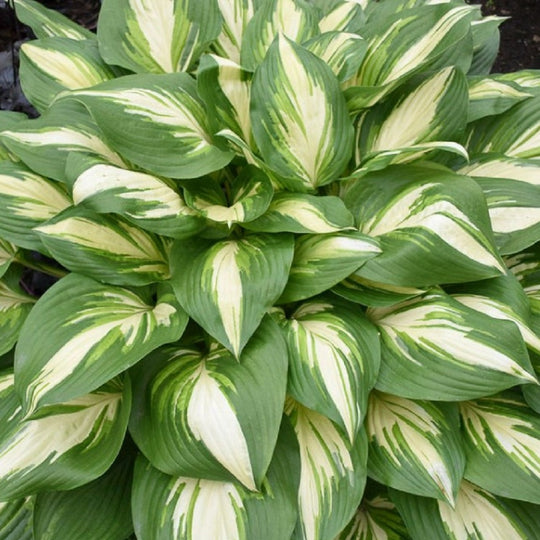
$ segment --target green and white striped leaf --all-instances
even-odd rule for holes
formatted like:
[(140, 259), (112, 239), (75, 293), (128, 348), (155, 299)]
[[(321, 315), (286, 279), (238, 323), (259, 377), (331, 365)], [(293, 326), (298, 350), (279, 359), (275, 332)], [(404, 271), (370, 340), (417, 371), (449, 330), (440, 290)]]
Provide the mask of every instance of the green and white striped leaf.
[(380, 351), (378, 335), (376, 329), (355, 306), (337, 298), (322, 298), (300, 305), (290, 317), (279, 321), (286, 332), (289, 354), (289, 368), (288, 391), (297, 401), (334, 421), (347, 433), (350, 443), (354, 443), (367, 409), (368, 394), (375, 384), (380, 362)]
[(20, 272), (9, 270), (0, 281), (0, 356), (10, 351), (17, 341), (21, 327), (33, 306), (35, 299), (23, 291), (19, 284), (20, 276)]
[(116, 213), (144, 229), (167, 237), (180, 238), (189, 237), (204, 228), (204, 220), (193, 210), (186, 205), (180, 193), (168, 182), (158, 177), (142, 172), (124, 169), (85, 155), (70, 155), (68, 162), (68, 170), (76, 178), (73, 188), (74, 203), (91, 209), (100, 213)]
[[(76, 92), (76, 97), (86, 105), (112, 147), (135, 164), (155, 174), (178, 178), (188, 178), (199, 177), (223, 167), (229, 163), (234, 155), (217, 147), (212, 140), (204, 107), (197, 93), (195, 81), (186, 73), (156, 75), (149, 74), (125, 76), (85, 91)], [(159, 152), (156, 152), (155, 140), (159, 140)]]
[(381, 250), (376, 239), (359, 232), (342, 232), (337, 233), (310, 235), (303, 235), (296, 238), (294, 257), (286, 287), (280, 298), (280, 303), (289, 302), (308, 298), (324, 291), (337, 284), (351, 274), (367, 261), (379, 255)]
[(10, 242), (7, 241), (0, 238), (0, 278), (5, 274), (9, 267), (11, 263), (15, 260), (18, 250), (18, 248)]
[(0, 111), (0, 161), (7, 161), (18, 162), (17, 156), (13, 156), (5, 145), (4, 141), (2, 139), (1, 133), (16, 127), (21, 122), (22, 122), (28, 118), (24, 113), (9, 111)]
[(326, 63), (305, 49), (280, 34), (270, 48), (264, 60), (255, 73), (252, 86), (251, 119), (255, 140), (266, 163), (279, 177), (286, 189), (302, 192), (309, 191), (338, 179), (351, 156), (353, 130), (344, 99), (337, 79)]
[(454, 509), (445, 502), (413, 495), (391, 489), (390, 494), (404, 521), (410, 536), (415, 539), (452, 540), (529, 540), (537, 535), (540, 525), (538, 506), (498, 497), (466, 481), (462, 481)]
[(167, 247), (160, 238), (144, 231), (118, 217), (101, 214), (79, 207), (68, 209), (35, 229), (44, 245), (57, 261), (73, 272), (77, 272), (103, 282), (118, 285), (144, 285), (170, 278), (167, 256)]
[(521, 383), (537, 383), (522, 337), (515, 323), (505, 320), (499, 320), (469, 308), (443, 293), (435, 292), (422, 298), (418, 298), (387, 308), (369, 308), (368, 315), (379, 327), (382, 343), (380, 372), (376, 387), (382, 391), (409, 398), (448, 401), (457, 401), (489, 395)]
[(297, 43), (303, 43), (318, 33), (317, 20), (317, 13), (313, 6), (303, 0), (268, 0), (255, 3), (257, 9), (246, 27), (241, 47), (241, 65), (252, 71), (266, 58), (267, 52), (277, 35), (282, 35)]
[(0, 377), (0, 500), (20, 498), (42, 491), (62, 490), (71, 489), (91, 481), (105, 472), (118, 454), (126, 431), (131, 403), (131, 394), (129, 386), (123, 386), (120, 380), (114, 379), (101, 388), (69, 400), (63, 401), (50, 408), (37, 418), (29, 420), (25, 418), (14, 385), (14, 375), (10, 372), (4, 372)]
[(121, 66), (137, 73), (168, 73), (189, 70), (198, 59), (201, 53), (220, 33), (221, 23), (217, 0), (104, 0), (101, 8), (98, 29), (98, 38), (101, 54), (108, 63)]
[(171, 257), (172, 284), (181, 305), (194, 320), (228, 349), (237, 357), (240, 353), (260, 323), (265, 313), (278, 299), (286, 284), (293, 256), (293, 240), (290, 234), (252, 234), (240, 239), (228, 239), (216, 242), (197, 240), (177, 241), (173, 247)]
[(534, 160), (526, 159), (513, 158), (501, 155), (490, 155), (471, 161), (471, 163), (462, 167), (458, 173), (470, 176), (476, 179), (484, 177), (495, 179), (505, 179), (524, 182), (536, 186), (540, 185), (540, 164)]
[(213, 44), (213, 48), (217, 51), (220, 56), (228, 59), (237, 64), (240, 64), (240, 58), (243, 39), (247, 25), (253, 16), (255, 8), (260, 3), (256, 0), (218, 0), (218, 4), (222, 20), (222, 25), (221, 32), (216, 40)]
[(68, 491), (39, 493), (35, 500), (33, 519), (34, 539), (39, 540), (56, 540), (61, 538), (83, 540), (94, 540), (98, 538), (110, 540), (125, 540), (133, 531), (130, 502), (132, 482), (133, 460), (121, 452), (118, 459), (104, 475), (85, 485)]
[(206, 105), (209, 119), (216, 133), (226, 127), (239, 136), (253, 147), (253, 138), (251, 130), (250, 107), (251, 85), (252, 73), (245, 70), (238, 64), (228, 59), (212, 55), (204, 55), (201, 59), (197, 74), (197, 87), (200, 95)]
[(17, 499), (6, 502), (0, 502), (0, 537), (4, 540), (34, 540), (32, 515), (33, 501), (33, 497), (24, 497), (26, 498)]
[(526, 91), (517, 84), (510, 81), (503, 81), (496, 77), (478, 77), (468, 79), (469, 86), (468, 123), (472, 122), (484, 117), (496, 115), (500, 114), (506, 111), (516, 104), (531, 97), (533, 94)]
[(63, 186), (55, 182), (50, 181), (30, 171), (23, 166), (7, 162), (0, 162), (0, 235), (3, 239), (23, 248), (40, 251), (45, 250), (38, 236), (32, 229), (42, 224), (59, 213), (64, 209), (71, 205), (71, 201)]
[(321, 34), (334, 31), (358, 33), (363, 28), (365, 21), (365, 17), (362, 7), (362, 2), (357, 0), (334, 2), (335, 6), (326, 13), (320, 20), (318, 24)]
[(220, 183), (211, 180), (187, 186), (184, 193), (187, 204), (206, 218), (214, 222), (225, 223), (230, 227), (234, 223), (250, 222), (264, 214), (270, 204), (274, 192), (270, 179), (259, 169), (249, 165), (229, 182), (226, 188), (229, 193), (225, 194)]
[(38, 301), (23, 326), (15, 354), (16, 388), (23, 401), (25, 414), (29, 416), (42, 407), (71, 399), (93, 390), (134, 364), (160, 345), (178, 340), (187, 324), (187, 318), (167, 285), (158, 287), (156, 301), (152, 303), (149, 291), (140, 290), (138, 294), (128, 289), (101, 284), (89, 278), (75, 274), (70, 274), (52, 286)]
[(340, 198), (333, 196), (317, 196), (300, 193), (277, 192), (274, 196), (266, 212), (259, 218), (245, 225), (247, 229), (263, 232), (278, 232), (311, 233), (320, 234), (337, 232), (342, 230), (353, 229), (354, 219)]
[[(303, 46), (324, 61), (332, 70), (338, 79), (342, 84), (355, 76), (361, 65), (367, 50), (367, 43), (360, 35), (344, 32), (328, 31), (305, 42)], [(348, 0), (345, 5), (355, 6), (359, 8), (358, 4)]]
[(369, 445), (368, 470), (370, 477), (384, 484), (410, 493), (439, 499), (454, 504), (465, 466), (465, 457), (459, 432), (459, 419), (456, 406), (450, 405), (436, 404), (428, 401), (411, 400), (379, 392), (371, 392), (366, 423)]
[(518, 393), (508, 394), (460, 403), (460, 412), (462, 419), (467, 465), (464, 475), (468, 480), (497, 495), (540, 504), (540, 492), (538, 488), (540, 484), (540, 419), (537, 413), (531, 410)]
[(95, 36), (92, 32), (74, 22), (62, 14), (58, 11), (44, 7), (41, 3), (33, 0), (14, 0), (13, 4), (15, 8), (17, 19), (26, 25), (31, 27), (33, 32), (37, 38), (58, 37), (63, 37), (75, 40), (93, 39)]
[(345, 202), (356, 217), (361, 232), (376, 237), (380, 242), (382, 253), (369, 261), (357, 271), (358, 275), (371, 280), (404, 287), (422, 287), (444, 283), (462, 282), (488, 278), (505, 273), (505, 268), (493, 244), (488, 212), (483, 193), (477, 183), (439, 166), (425, 164), (394, 166), (380, 172), (370, 173), (354, 184), (345, 197)]
[(25, 43), (21, 47), (20, 62), (20, 72), (21, 86), (25, 95), (30, 102), (38, 111), (44, 112), (61, 92), (90, 87), (113, 78), (117, 75), (101, 58), (95, 39), (77, 40), (60, 37), (51, 37)]
[(196, 478), (168, 476), (156, 469), (141, 455), (136, 462), (132, 503), (135, 529), (138, 540), (252, 540), (281, 540), (291, 537), (297, 516), (297, 497), (299, 470), (298, 446), (291, 428), (284, 423), (278, 441), (275, 453), (260, 492), (252, 492), (237, 482), (226, 482)]
[(189, 476), (212, 480), (241, 482), (248, 490), (256, 491), (260, 488), (271, 460), (281, 421), (287, 383), (287, 349), (279, 328), (274, 321), (266, 317), (237, 360), (229, 351), (214, 342), (205, 353), (179, 344), (160, 350), (132, 368), (131, 374), (135, 398), (130, 430), (138, 446), (157, 469), (174, 476)]
[(360, 503), (366, 482), (367, 440), (364, 429), (360, 431), (353, 446), (349, 443), (347, 435), (326, 417), (295, 402), (289, 398), (286, 404), (285, 411), (290, 418), (296, 433), (300, 449), (300, 484), (298, 492), (299, 515), (293, 540), (324, 540), (335, 537), (349, 522)]
[(119, 167), (126, 167), (123, 159), (107, 145), (101, 132), (85, 108), (79, 103), (73, 100), (63, 100), (55, 104), (39, 118), (19, 123), (11, 128), (0, 133), (0, 140), (12, 153), (20, 159), (32, 170), (46, 177), (66, 183), (71, 180), (65, 170), (69, 153), (85, 152), (98, 156)]

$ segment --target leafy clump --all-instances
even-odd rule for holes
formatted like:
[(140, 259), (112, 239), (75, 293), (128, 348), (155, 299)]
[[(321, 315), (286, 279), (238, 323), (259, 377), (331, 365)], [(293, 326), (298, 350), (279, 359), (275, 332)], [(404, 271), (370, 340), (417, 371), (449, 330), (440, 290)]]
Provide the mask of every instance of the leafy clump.
[[(535, 71), (488, 76), (498, 45), (498, 17), (481, 18), (479, 9), (461, 1), (371, 0), (104, 0), (96, 36), (31, 0), (14, 0), (18, 15), (39, 37), (21, 48), (23, 90), (42, 116), (33, 120), (8, 111), (0, 114), (0, 400), (0, 502), (0, 538), (7, 539), (146, 540), (533, 539), (540, 528), (540, 361), (540, 74)], [(41, 297), (27, 282), (32, 267), (57, 278)]]

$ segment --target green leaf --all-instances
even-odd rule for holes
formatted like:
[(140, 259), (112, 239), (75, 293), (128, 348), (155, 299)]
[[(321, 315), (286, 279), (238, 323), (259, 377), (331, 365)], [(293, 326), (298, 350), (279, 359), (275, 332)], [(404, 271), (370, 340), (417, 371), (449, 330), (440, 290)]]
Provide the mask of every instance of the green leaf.
[(379, 392), (372, 392), (370, 396), (366, 426), (369, 443), (368, 470), (370, 477), (391, 487), (420, 495), (436, 498), (454, 504), (465, 466), (465, 458), (459, 433), (459, 420), (456, 407), (440, 405), (426, 401), (415, 401)]
[(367, 443), (365, 431), (361, 430), (354, 445), (350, 444), (347, 435), (327, 418), (289, 399), (286, 404), (285, 410), (291, 419), (299, 443), (301, 464), (300, 473), (300, 484), (298, 492), (299, 519), (293, 536), (293, 540), (324, 540), (335, 537), (349, 522), (360, 503), (366, 482)]
[(68, 209), (35, 229), (43, 243), (56, 260), (68, 269), (107, 283), (118, 285), (144, 285), (170, 278), (167, 257), (167, 247), (160, 238), (148, 233), (118, 217), (95, 213), (90, 210), (75, 207)]
[(358, 33), (363, 27), (365, 22), (365, 18), (362, 7), (366, 4), (365, 0), (343, 1), (332, 2), (328, 7), (329, 2), (325, 1), (323, 5), (324, 8), (329, 7), (335, 4), (332, 8), (328, 10), (320, 20), (318, 24), (321, 34), (333, 31)]
[(462, 418), (467, 465), (464, 475), (467, 479), (494, 494), (540, 504), (540, 496), (538, 488), (540, 480), (540, 419), (536, 413), (530, 410), (519, 394), (509, 394), (460, 403), (460, 413)]
[(523, 340), (515, 323), (505, 320), (499, 320), (467, 307), (443, 293), (434, 292), (422, 298), (418, 298), (387, 308), (369, 308), (368, 315), (380, 328), (382, 344), (382, 359), (377, 386), (382, 391), (413, 399), (457, 401), (488, 395), (521, 383), (537, 383)]
[(540, 526), (540, 520), (537, 506), (517, 501), (499, 498), (466, 481), (462, 481), (454, 509), (447, 503), (392, 490), (390, 494), (400, 513), (412, 538), (436, 540), (460, 539), (489, 540), (529, 540), (535, 537)]
[(374, 281), (405, 287), (422, 287), (444, 283), (462, 282), (488, 278), (505, 273), (505, 268), (494, 246), (486, 203), (481, 189), (474, 181), (457, 175), (445, 168), (429, 164), (394, 166), (380, 172), (370, 173), (352, 186), (345, 197), (345, 202), (358, 221), (361, 232), (378, 238), (382, 251), (379, 256), (370, 260), (357, 271), (358, 275)]
[(514, 158), (502, 155), (490, 154), (473, 160), (467, 165), (463, 166), (458, 173), (470, 176), (474, 178), (480, 178), (505, 179), (524, 182), (533, 185), (540, 185), (540, 164), (534, 160)]
[(89, 278), (74, 274), (70, 274), (52, 286), (38, 301), (23, 326), (16, 350), (15, 366), (17, 391), (24, 404), (24, 411), (27, 416), (44, 406), (71, 399), (93, 390), (134, 364), (151, 351), (163, 344), (176, 341), (181, 335), (187, 323), (187, 318), (177, 304), (173, 294), (165, 284), (160, 290), (154, 306), (143, 290), (138, 294), (127, 289), (101, 284)]
[(347, 433), (350, 443), (354, 442), (367, 410), (367, 402), (368, 394), (375, 384), (380, 362), (379, 340), (376, 329), (355, 306), (338, 299), (322, 297), (307, 303), (301, 304), (288, 319), (283, 318), (279, 321), (286, 332), (290, 363), (289, 370), (288, 391), (294, 398), (305, 406), (328, 417), (340, 426)]
[(38, 2), (33, 0), (14, 0), (14, 3), (17, 19), (26, 25), (31, 27), (33, 32), (38, 38), (55, 37), (63, 37), (75, 40), (93, 39), (95, 36), (92, 32), (74, 22), (55, 9), (48, 9)]
[(174, 244), (171, 255), (172, 284), (181, 305), (193, 319), (237, 357), (261, 321), (265, 313), (277, 300), (285, 286), (293, 256), (293, 235), (283, 234), (268, 235), (262, 234), (252, 234), (240, 239), (228, 239), (216, 242), (197, 240), (178, 241)]
[(483, 17), (479, 13), (479, 19), (472, 21), (471, 25), (473, 45), (473, 56), (468, 75), (489, 75), (498, 53), (500, 41), (499, 28), (500, 24), (508, 19), (508, 17), (489, 16)]
[(16, 246), (9, 242), (0, 238), (0, 278), (5, 274), (9, 267), (11, 263), (15, 260), (18, 250)]
[(248, 229), (256, 231), (267, 232), (320, 233), (330, 233), (353, 228), (354, 219), (340, 198), (332, 196), (317, 196), (300, 193), (277, 192), (274, 196), (266, 212), (259, 218), (244, 225)]
[(104, 0), (101, 8), (98, 29), (98, 38), (101, 55), (110, 64), (122, 66), (136, 73), (168, 73), (189, 70), (198, 59), (202, 51), (218, 36), (221, 26), (217, 0)]
[(24, 166), (7, 162), (0, 162), (0, 237), (18, 246), (33, 250), (42, 251), (44, 248), (38, 236), (32, 229), (55, 216), (64, 209), (71, 205), (71, 201), (63, 186), (55, 182), (50, 181), (28, 170)]
[(239, 481), (247, 488), (254, 491), (260, 488), (273, 453), (281, 421), (287, 381), (287, 352), (284, 340), (276, 324), (266, 316), (258, 330), (252, 337), (237, 361), (229, 351), (215, 343), (203, 352), (182, 345), (166, 348), (152, 355), (131, 369), (135, 398), (131, 426), (131, 432), (138, 445), (152, 464), (160, 470), (174, 476), (189, 476), (222, 481)]
[(33, 499), (30, 497), (4, 502), (0, 502), (0, 537), (4, 540), (34, 540), (32, 529), (32, 515)]
[(380, 254), (381, 250), (376, 239), (359, 232), (342, 232), (338, 233), (299, 236), (296, 240), (294, 257), (286, 287), (279, 300), (282, 303), (308, 298), (324, 291), (335, 285), (351, 274), (367, 261)]
[(1, 136), (2, 132), (13, 128), (28, 118), (24, 113), (9, 111), (0, 111), (0, 161), (10, 161), (14, 162), (18, 161), (17, 157), (12, 155), (7, 148)]
[[(234, 155), (215, 146), (211, 139), (206, 113), (197, 93), (195, 81), (186, 73), (156, 75), (148, 74), (126, 76), (75, 94), (88, 108), (112, 147), (135, 164), (155, 174), (179, 178), (199, 177), (223, 167), (229, 163)], [(159, 153), (155, 149), (155, 140), (159, 141)]]
[(115, 77), (115, 72), (104, 62), (99, 53), (96, 39), (75, 40), (62, 37), (51, 37), (24, 43), (21, 48), (20, 61), (20, 73), (21, 85), (25, 95), (30, 102), (38, 111), (43, 112), (50, 106), (58, 95), (64, 91), (75, 90), (90, 87)]
[(24, 416), (14, 385), (14, 378), (12, 372), (4, 372), (0, 377), (0, 500), (13, 499), (44, 491), (72, 489), (95, 479), (107, 470), (119, 452), (127, 426), (131, 401), (130, 386), (123, 386), (119, 379), (114, 379), (93, 392), (60, 402), (44, 411), (39, 417), (29, 420)]
[(38, 493), (35, 501), (33, 519), (35, 540), (56, 540), (62, 538), (70, 538), (80, 540), (94, 540), (98, 538), (110, 540), (125, 540), (133, 531), (130, 503), (133, 465), (133, 460), (122, 454), (104, 475), (89, 483), (78, 488), (67, 491)]
[(270, 48), (264, 60), (255, 73), (252, 87), (251, 118), (254, 137), (263, 158), (271, 169), (277, 174), (285, 187), (292, 191), (310, 191), (337, 179), (350, 159), (353, 139), (353, 131), (343, 96), (336, 77), (326, 63), (305, 49), (280, 34)]
[(291, 537), (297, 515), (296, 499), (299, 471), (298, 446), (289, 426), (287, 430), (282, 428), (275, 453), (260, 492), (249, 491), (239, 483), (217, 481), (194, 478), (169, 476), (152, 467), (142, 456), (136, 461), (132, 502), (136, 535), (139, 540), (200, 540), (204, 539), (221, 540), (281, 540)]

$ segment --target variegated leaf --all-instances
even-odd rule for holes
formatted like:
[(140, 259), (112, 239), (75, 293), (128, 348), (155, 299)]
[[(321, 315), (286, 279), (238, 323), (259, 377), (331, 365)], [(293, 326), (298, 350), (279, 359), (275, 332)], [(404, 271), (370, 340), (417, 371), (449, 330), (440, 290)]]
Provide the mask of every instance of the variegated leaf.
[(68, 18), (58, 11), (44, 7), (41, 3), (33, 0), (14, 0), (14, 5), (16, 13), (17, 19), (26, 25), (31, 27), (33, 32), (37, 38), (56, 37), (63, 37), (76, 40), (94, 39), (95, 35), (84, 27), (79, 25)]
[(227, 183), (224, 190), (220, 184), (211, 180), (187, 186), (184, 193), (187, 204), (206, 218), (214, 222), (225, 223), (230, 227), (234, 223), (242, 223), (252, 221), (265, 213), (272, 199), (273, 191), (271, 182), (261, 169), (248, 165), (240, 174)]
[(380, 362), (380, 351), (378, 335), (376, 329), (355, 306), (338, 299), (322, 297), (300, 305), (287, 320), (284, 312), (275, 315), (286, 332), (289, 354), (289, 368), (288, 391), (294, 398), (305, 406), (328, 417), (338, 424), (347, 433), (350, 443), (353, 445), (367, 410), (367, 400), (369, 392), (375, 384)]
[(462, 418), (467, 465), (464, 475), (468, 480), (497, 495), (540, 504), (540, 492), (538, 488), (540, 484), (540, 417), (528, 407), (519, 394), (508, 393), (498, 396), (460, 403), (460, 413)]
[(24, 43), (21, 48), (21, 60), (20, 73), (21, 85), (25, 95), (32, 104), (38, 111), (43, 112), (49, 107), (58, 95), (64, 91), (90, 87), (116, 77), (115, 72), (103, 61), (98, 50), (97, 42), (93, 39), (77, 40), (61, 37), (51, 37)]
[(245, 224), (245, 227), (251, 230), (263, 232), (274, 232), (313, 233), (320, 234), (337, 232), (342, 230), (353, 229), (354, 219), (340, 198), (332, 196), (317, 196), (300, 193), (277, 192), (274, 196), (267, 211), (260, 217), (254, 221)]
[(9, 242), (0, 238), (0, 278), (5, 274), (9, 267), (11, 263), (15, 260), (18, 250), (16, 246)]
[(125, 166), (123, 159), (107, 145), (101, 132), (84, 107), (75, 101), (71, 100), (63, 100), (53, 105), (39, 118), (19, 123), (0, 133), (0, 141), (16, 156), (34, 171), (46, 177), (65, 182), (71, 181), (65, 170), (69, 153), (84, 152), (98, 156), (115, 165), (121, 167)]
[(469, 308), (443, 293), (435, 292), (422, 298), (418, 298), (387, 308), (370, 308), (367, 315), (379, 326), (382, 342), (382, 358), (377, 387), (382, 391), (409, 398), (448, 401), (456, 401), (488, 395), (521, 383), (537, 383), (523, 340), (515, 323), (505, 320), (499, 320)]
[(531, 185), (540, 186), (540, 164), (534, 160), (526, 159), (513, 158), (501, 155), (489, 155), (472, 161), (468, 164), (459, 169), (459, 173), (470, 176), (474, 178), (480, 178), (484, 177), (488, 178), (507, 179), (527, 183)]
[(222, 20), (222, 25), (221, 32), (213, 46), (220, 56), (228, 59), (237, 64), (240, 64), (241, 49), (244, 35), (247, 25), (253, 16), (255, 8), (258, 4), (258, 0), (217, 0)]
[(356, 273), (368, 279), (393, 285), (409, 287), (422, 287), (444, 283), (464, 282), (505, 274), (505, 268), (494, 246), (486, 203), (480, 187), (472, 180), (458, 176), (447, 169), (438, 166), (425, 164), (393, 166), (383, 171), (368, 174), (351, 188), (345, 198), (345, 202), (357, 219), (360, 231), (375, 237), (380, 241), (382, 253), (369, 261)]
[(37, 418), (29, 420), (25, 417), (14, 388), (14, 375), (10, 372), (4, 372), (0, 377), (0, 500), (20, 498), (41, 491), (73, 489), (92, 480), (105, 472), (118, 454), (127, 426), (131, 401), (131, 394), (129, 386), (124, 387), (119, 379), (113, 379), (97, 390), (57, 404), (49, 408)]
[[(29, 118), (24, 113), (9, 111), (0, 111), (0, 134), (4, 131), (16, 128), (18, 124)], [(0, 136), (0, 162), (7, 161), (18, 162), (17, 156), (13, 156), (5, 145), (1, 135)]]
[(362, 7), (361, 2), (357, 0), (348, 0), (344, 1), (334, 2), (335, 6), (331, 9), (320, 19), (318, 24), (321, 34), (334, 31), (358, 33), (362, 28), (365, 22), (365, 19)]
[(167, 279), (170, 275), (167, 257), (167, 247), (160, 238), (131, 225), (120, 218), (97, 213), (83, 208), (70, 208), (35, 229), (47, 249), (64, 267), (103, 282), (119, 285), (144, 285)]
[(94, 540), (98, 538), (110, 540), (124, 540), (133, 532), (133, 528), (130, 504), (134, 456), (121, 451), (116, 461), (104, 475), (83, 486), (67, 491), (39, 493), (35, 500), (33, 516), (34, 538), (41, 540), (56, 540), (61, 539)]
[(3, 161), (0, 165), (0, 237), (18, 246), (43, 252), (44, 248), (38, 236), (32, 229), (53, 217), (72, 204), (64, 186), (46, 179), (30, 171), (23, 166)]
[(226, 482), (196, 478), (168, 476), (156, 469), (142, 456), (136, 461), (132, 501), (135, 530), (138, 540), (281, 540), (291, 537), (297, 516), (297, 497), (299, 470), (298, 446), (291, 428), (284, 423), (278, 441), (271, 465), (259, 492), (252, 492), (237, 482)]
[(267, 310), (276, 302), (286, 284), (293, 256), (293, 240), (290, 234), (252, 234), (239, 239), (228, 239), (216, 242), (197, 240), (177, 241), (173, 247), (171, 258), (172, 283), (179, 302), (190, 316), (237, 357), (259, 324)]
[(500, 42), (499, 27), (501, 23), (508, 19), (507, 17), (491, 16), (487, 16), (483, 17), (481, 13), (478, 13), (476, 20), (471, 21), (471, 28), (473, 47), (473, 56), (471, 65), (468, 71), (468, 75), (488, 75), (492, 69), (498, 53)]
[(415, 401), (379, 392), (371, 392), (366, 423), (369, 445), (368, 472), (371, 477), (384, 484), (407, 492), (447, 501), (453, 506), (465, 466), (465, 457), (459, 433), (459, 419), (456, 406), (450, 405), (439, 405), (426, 401)]
[(366, 482), (367, 441), (364, 429), (360, 431), (354, 445), (349, 444), (347, 435), (326, 417), (306, 408), (289, 398), (286, 404), (285, 410), (294, 427), (300, 448), (300, 483), (298, 495), (299, 516), (293, 540), (324, 540), (335, 537), (348, 523), (359, 505)]
[(34, 540), (33, 529), (33, 521), (32, 517), (33, 497), (24, 497), (26, 498), (17, 499), (6, 502), (0, 502), (0, 537), (4, 540)]
[(98, 31), (98, 39), (102, 55), (108, 63), (122, 66), (136, 73), (168, 73), (189, 70), (198, 59), (201, 53), (220, 33), (221, 23), (217, 0), (104, 0), (100, 12)]
[(313, 6), (303, 0), (267, 0), (259, 3), (254, 15), (249, 22), (246, 28), (241, 47), (241, 65), (251, 70), (255, 69), (263, 60), (276, 36), (281, 35), (297, 43), (301, 43), (318, 34), (317, 21), (317, 14)]
[(187, 323), (187, 317), (178, 305), (170, 288), (164, 285), (158, 289), (157, 300), (151, 303), (149, 291), (140, 290), (136, 293), (127, 289), (101, 284), (89, 278), (75, 274), (70, 274), (52, 286), (38, 301), (23, 326), (15, 354), (16, 388), (23, 401), (25, 414), (29, 416), (42, 407), (71, 399), (93, 390), (134, 364), (151, 351), (163, 344), (176, 341), (181, 335)]
[[(88, 108), (113, 148), (134, 163), (156, 174), (177, 178), (193, 178), (220, 169), (229, 163), (234, 154), (222, 150), (213, 143), (208, 124), (207, 115), (197, 93), (195, 81), (186, 73), (155, 75), (147, 74), (126, 76), (75, 94)], [(159, 140), (159, 153), (155, 149), (155, 140)]]
[(398, 509), (412, 538), (436, 540), (511, 540), (529, 540), (537, 535), (540, 525), (540, 516), (537, 506), (512, 500), (500, 498), (466, 481), (462, 481), (454, 509), (445, 502), (413, 495), (391, 489), (390, 495)]
[(243, 351), (238, 360), (226, 349), (214, 342), (205, 353), (181, 344), (158, 351), (132, 368), (131, 375), (135, 395), (133, 419), (130, 430), (139, 447), (156, 468), (174, 476), (190, 476), (213, 480), (241, 482), (246, 488), (255, 491), (260, 488), (272, 456), (281, 421), (287, 381), (287, 349), (279, 328), (270, 318), (266, 317)]
[(280, 299), (280, 303), (289, 302), (308, 298), (324, 291), (340, 282), (369, 260), (379, 255), (381, 250), (376, 239), (359, 232), (342, 232), (329, 234), (303, 235), (296, 238), (294, 257), (286, 287)]
[(264, 60), (255, 73), (252, 88), (251, 117), (254, 136), (262, 156), (270, 168), (281, 177), (282, 184), (292, 191), (310, 191), (337, 179), (350, 159), (353, 133), (345, 102), (336, 77), (326, 63), (305, 49), (280, 34), (270, 48)]

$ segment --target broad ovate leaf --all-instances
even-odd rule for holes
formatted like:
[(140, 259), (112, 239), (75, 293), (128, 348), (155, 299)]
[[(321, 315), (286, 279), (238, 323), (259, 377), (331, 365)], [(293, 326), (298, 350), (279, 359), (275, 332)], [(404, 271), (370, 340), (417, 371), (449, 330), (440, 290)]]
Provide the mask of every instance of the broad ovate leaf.
[(468, 480), (497, 495), (540, 504), (540, 494), (538, 487), (540, 480), (540, 419), (537, 413), (531, 410), (518, 393), (508, 394), (460, 403), (459, 407), (462, 420), (467, 461), (465, 476)]
[(217, 0), (105, 0), (101, 8), (98, 29), (98, 38), (101, 54), (108, 63), (122, 66), (136, 73), (168, 73), (188, 70), (198, 59), (202, 51), (218, 36), (221, 26)]
[(168, 347), (153, 354), (131, 370), (135, 399), (131, 433), (144, 454), (159, 470), (175, 476), (189, 476), (222, 481), (236, 481), (253, 491), (260, 489), (274, 450), (282, 416), (287, 380), (287, 349), (279, 328), (274, 321), (266, 317), (237, 360), (229, 351), (215, 343), (205, 353), (182, 345)]
[(131, 403), (131, 390), (117, 378), (90, 393), (65, 401), (60, 401), (45, 411), (37, 418), (29, 420), (25, 417), (14, 387), (14, 377), (12, 372), (3, 372), (0, 377), (0, 500), (19, 498), (42, 491), (72, 489), (93, 480), (105, 472), (117, 456), (126, 431)]
[(459, 420), (456, 407), (424, 401), (407, 399), (375, 391), (370, 394), (366, 426), (369, 444), (368, 470), (371, 478), (397, 489), (454, 503), (465, 466), (465, 458), (459, 434)]
[(121, 218), (104, 214), (98, 214), (90, 210), (78, 207), (68, 209), (35, 229), (43, 243), (56, 260), (68, 269), (107, 283), (119, 285), (144, 285), (167, 279), (170, 275), (167, 258), (167, 248), (160, 238), (144, 231)]
[(237, 357), (261, 321), (265, 313), (277, 300), (285, 287), (293, 256), (293, 235), (284, 234), (251, 234), (238, 239), (231, 238), (215, 242), (196, 240), (176, 241), (173, 247), (170, 259), (173, 285), (179, 302), (192, 318)]
[(44, 248), (37, 234), (33, 228), (42, 224), (55, 216), (71, 204), (71, 200), (63, 186), (40, 176), (32, 172), (22, 165), (8, 162), (0, 162), (0, 235), (3, 239), (23, 248), (42, 251)]
[(99, 283), (90, 278), (75, 274), (69, 274), (54, 285), (39, 299), (23, 326), (16, 350), (15, 366), (17, 392), (21, 396), (27, 416), (46, 405), (57, 403), (76, 397), (93, 390), (134, 364), (154, 349), (166, 343), (176, 341), (181, 335), (187, 323), (187, 317), (178, 305), (168, 286), (164, 285), (158, 289), (157, 300), (153, 303), (149, 291), (140, 290), (137, 294), (131, 290)]
[(367, 400), (369, 392), (375, 384), (380, 360), (378, 335), (376, 329), (355, 306), (338, 299), (322, 297), (300, 305), (288, 319), (282, 318), (280, 322), (286, 333), (289, 353), (289, 368), (288, 391), (294, 398), (305, 406), (328, 417), (338, 424), (347, 434), (351, 444), (354, 442), (367, 410)]
[(33, 529), (33, 497), (25, 497), (5, 502), (0, 502), (0, 537), (6, 540), (34, 540)]
[[(155, 174), (176, 178), (194, 178), (222, 168), (230, 162), (234, 155), (217, 147), (212, 140), (205, 109), (197, 93), (195, 81), (187, 73), (151, 74), (129, 75), (73, 94), (86, 105), (112, 147), (135, 164)], [(159, 152), (156, 152), (156, 141), (159, 141)]]
[(299, 404), (289, 398), (286, 404), (285, 410), (293, 425), (300, 449), (300, 485), (298, 491), (299, 516), (293, 540), (324, 540), (335, 537), (348, 523), (359, 505), (366, 482), (367, 440), (364, 429), (360, 431), (354, 444), (351, 445), (346, 434), (328, 418)]
[(377, 387), (382, 391), (413, 399), (457, 401), (488, 395), (521, 383), (537, 383), (522, 337), (515, 323), (505, 320), (499, 320), (467, 307), (449, 296), (441, 292), (433, 292), (428, 295), (385, 308), (369, 308), (368, 315), (379, 327), (382, 342), (381, 363)]
[(336, 77), (324, 61), (280, 34), (272, 44), (264, 60), (255, 73), (252, 86), (251, 115), (253, 134), (262, 156), (270, 168), (280, 177), (280, 181), (291, 191), (311, 191), (320, 186), (330, 183), (339, 177), (351, 156), (353, 137), (353, 130), (344, 99)]

